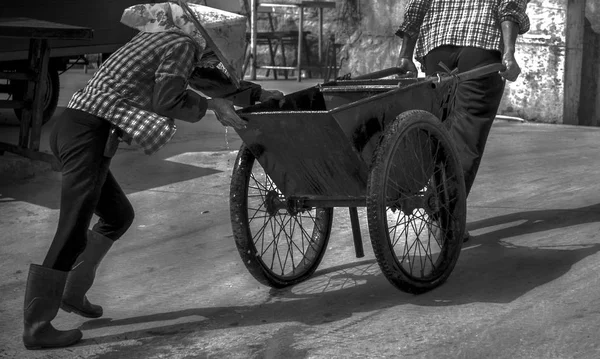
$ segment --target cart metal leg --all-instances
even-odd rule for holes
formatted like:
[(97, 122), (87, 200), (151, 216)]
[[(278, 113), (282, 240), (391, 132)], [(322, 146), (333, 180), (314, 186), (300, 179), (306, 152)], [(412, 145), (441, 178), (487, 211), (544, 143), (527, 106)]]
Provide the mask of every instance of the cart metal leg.
[(364, 252), (361, 233), (357, 209), (356, 207), (350, 207), (349, 210), (350, 217), (353, 235), (356, 257), (360, 258), (364, 257)]

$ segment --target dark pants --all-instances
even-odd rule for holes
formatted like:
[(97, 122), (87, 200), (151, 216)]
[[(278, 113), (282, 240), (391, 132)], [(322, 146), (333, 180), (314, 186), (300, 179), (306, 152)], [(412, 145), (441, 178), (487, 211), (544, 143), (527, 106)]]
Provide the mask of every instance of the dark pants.
[(120, 238), (130, 226), (134, 217), (134, 211), (126, 196), (109, 170), (111, 159), (103, 155), (110, 129), (110, 123), (105, 120), (78, 110), (66, 109), (58, 118), (50, 136), (50, 146), (52, 151), (62, 164), (62, 182), (58, 228), (42, 266), (64, 271), (69, 271), (86, 245), (87, 232), (94, 213), (100, 219), (93, 227), (94, 231), (113, 240)]
[[(461, 82), (457, 87), (454, 108), (445, 123), (451, 134), (459, 151), (464, 174), (467, 195), (469, 194), (475, 179), (482, 158), (488, 135), (502, 98), (504, 87), (504, 80), (499, 74), (495, 73), (485, 77)], [(501, 52), (480, 49), (471, 47), (441, 46), (429, 52), (424, 58), (426, 75), (431, 75), (437, 72), (444, 72), (443, 68), (438, 65), (441, 61), (451, 70), (457, 68), (460, 73), (485, 65), (501, 62)]]

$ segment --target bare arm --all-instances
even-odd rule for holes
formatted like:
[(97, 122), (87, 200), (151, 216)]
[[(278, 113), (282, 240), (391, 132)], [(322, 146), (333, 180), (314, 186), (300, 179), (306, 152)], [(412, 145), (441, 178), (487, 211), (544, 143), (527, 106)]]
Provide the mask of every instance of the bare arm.
[(499, 12), (503, 45), (503, 63), (507, 69), (499, 74), (509, 81), (515, 81), (521, 72), (521, 70), (515, 58), (516, 44), (517, 36), (528, 31), (530, 26), (528, 17), (526, 11), (528, 0), (501, 0), (499, 8)]
[[(241, 88), (238, 90), (230, 79), (222, 72), (218, 68), (212, 67), (198, 67), (193, 72), (190, 78), (190, 86), (195, 89), (211, 97), (225, 98), (240, 91), (247, 90), (251, 90), (251, 101), (259, 101), (261, 95), (262, 89), (260, 85), (246, 81), (241, 81)], [(234, 104), (238, 106), (247, 106), (244, 104)]]
[(506, 68), (504, 72), (500, 72), (501, 76), (510, 81), (515, 81), (521, 72), (521, 70), (515, 58), (515, 47), (518, 30), (518, 25), (511, 21), (504, 21), (501, 25), (504, 45), (503, 62)]
[(406, 32), (403, 36), (403, 40), (400, 51), (399, 57), (402, 58), (412, 59), (414, 55), (414, 52), (417, 39), (417, 36), (412, 37), (408, 34)]
[(187, 89), (188, 79), (194, 67), (193, 61), (195, 52), (195, 45), (190, 42), (181, 42), (171, 47), (163, 56), (162, 60), (155, 73), (155, 82), (152, 103), (154, 111), (161, 116), (178, 119), (188, 122), (197, 122), (205, 115), (208, 104), (205, 98)]
[(403, 35), (403, 39), (397, 64), (397, 67), (401, 69), (403, 72), (402, 76), (417, 77), (418, 71), (415, 65), (413, 60), (415, 45), (416, 45), (417, 37), (412, 37), (406, 33)]
[(284, 95), (276, 90), (270, 90), (264, 89), (258, 84), (247, 81), (240, 81), (241, 88), (236, 88), (229, 78), (217, 68), (213, 67), (199, 67), (194, 70), (190, 79), (190, 86), (208, 96), (228, 99), (233, 98), (235, 94), (245, 91), (250, 91), (250, 103), (233, 101), (235, 106), (246, 107), (258, 101), (263, 102), (272, 98), (279, 99)]
[(399, 55), (398, 64), (397, 66), (402, 69), (408, 74), (416, 77), (418, 72), (413, 61), (415, 47), (423, 20), (431, 4), (431, 0), (410, 0), (406, 7), (404, 15), (404, 21), (395, 34), (403, 39)]

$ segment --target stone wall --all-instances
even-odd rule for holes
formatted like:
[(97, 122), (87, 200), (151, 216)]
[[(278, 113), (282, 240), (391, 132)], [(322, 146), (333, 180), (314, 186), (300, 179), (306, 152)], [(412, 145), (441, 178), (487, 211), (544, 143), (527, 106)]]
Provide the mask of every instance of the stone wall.
[[(528, 120), (550, 123), (562, 123), (563, 103), (564, 99), (565, 27), (567, 2), (563, 0), (531, 0), (528, 6), (528, 12), (531, 22), (531, 28), (528, 33), (518, 38), (516, 55), (523, 72), (518, 80), (507, 84), (500, 110), (500, 114), (522, 117)], [(342, 62), (341, 73), (363, 74), (394, 65), (402, 41), (393, 35), (402, 20), (403, 10), (408, 0), (344, 0), (334, 22), (338, 23), (345, 18), (344, 7), (355, 9), (355, 19), (350, 26), (335, 28), (336, 35), (343, 45), (340, 55)], [(598, 78), (600, 71), (598, 63), (600, 53), (599, 49), (600, 7), (596, 0), (587, 0), (586, 13), (588, 20), (586, 38), (584, 68), (594, 67), (586, 72), (587, 76), (582, 83), (582, 107), (580, 115), (583, 124), (597, 125), (600, 117), (600, 96), (598, 96)]]
[(355, 11), (355, 29), (349, 26), (338, 28), (336, 36), (343, 45), (340, 56), (342, 62), (341, 73), (350, 73), (355, 76), (391, 67), (396, 65), (397, 57), (401, 44), (401, 39), (393, 35), (402, 21), (403, 11), (407, 0), (354, 0), (355, 5), (340, 9), (340, 22), (344, 23), (345, 13)]
[(522, 69), (522, 75), (514, 82), (508, 82), (499, 112), (503, 114), (521, 117), (528, 120), (551, 123), (562, 123), (563, 102), (565, 45), (566, 2), (562, 0), (531, 0), (528, 6), (528, 13), (531, 24), (529, 32), (518, 37), (516, 58)]
[[(522, 75), (516, 82), (507, 84), (500, 111), (502, 114), (522, 117), (531, 120), (555, 123), (561, 122), (563, 88), (564, 56), (564, 27), (566, 12), (566, 4), (564, 0), (532, 0), (527, 8), (532, 24), (530, 32), (518, 38), (517, 58), (523, 69)], [(348, 36), (348, 42), (343, 45), (341, 57), (344, 60), (341, 73), (363, 74), (394, 65), (402, 41), (393, 35), (402, 20), (403, 10), (407, 1), (387, 0), (360, 0), (360, 14), (361, 20), (358, 27)]]
[(596, 33), (600, 33), (600, 3), (596, 0), (586, 0), (586, 17), (590, 23), (591, 29)]

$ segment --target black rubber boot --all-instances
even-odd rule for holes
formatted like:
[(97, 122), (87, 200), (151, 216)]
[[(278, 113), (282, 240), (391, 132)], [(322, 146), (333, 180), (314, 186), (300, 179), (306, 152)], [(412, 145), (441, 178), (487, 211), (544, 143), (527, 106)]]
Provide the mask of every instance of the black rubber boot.
[(28, 277), (25, 296), (24, 309), (24, 323), (23, 342), (26, 348), (31, 350), (35, 349), (65, 347), (77, 343), (82, 337), (82, 332), (78, 329), (63, 331), (58, 330), (53, 327), (51, 322), (57, 315), (61, 299), (67, 276), (67, 272), (59, 271), (33, 264), (31, 263)]
[(72, 312), (88, 318), (97, 318), (103, 316), (103, 308), (88, 301), (86, 294), (93, 284), (95, 277), (96, 271), (100, 263), (113, 244), (114, 241), (93, 231), (88, 231), (87, 243), (84, 250), (77, 259), (73, 268), (69, 273), (62, 299), (61, 308), (67, 312)]

